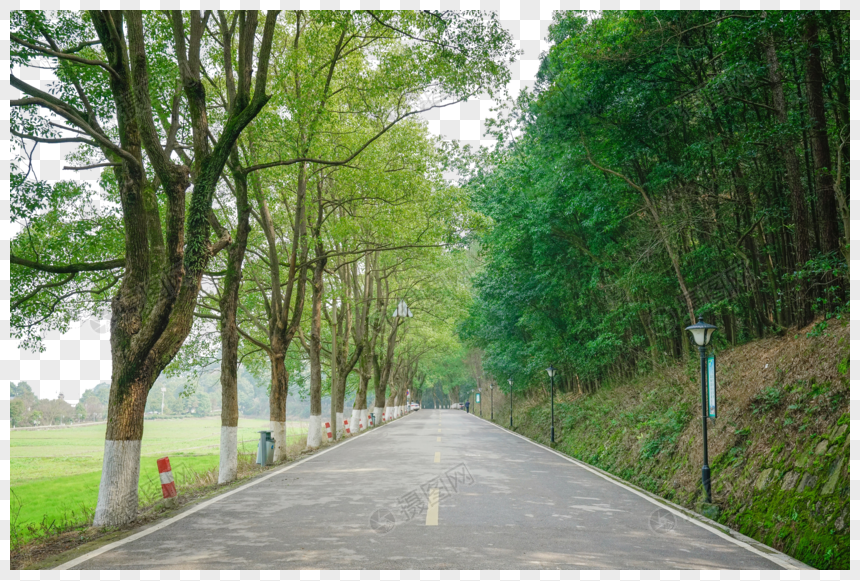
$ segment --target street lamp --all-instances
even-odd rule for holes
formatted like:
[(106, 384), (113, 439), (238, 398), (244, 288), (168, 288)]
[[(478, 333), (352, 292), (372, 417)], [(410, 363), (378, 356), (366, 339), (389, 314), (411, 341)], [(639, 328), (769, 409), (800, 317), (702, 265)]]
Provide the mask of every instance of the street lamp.
[(705, 502), (711, 504), (711, 487), (710, 470), (708, 463), (707, 419), (708, 417), (707, 398), (706, 375), (706, 348), (710, 342), (712, 334), (717, 327), (704, 322), (700, 315), (696, 324), (686, 327), (686, 330), (690, 331), (694, 342), (698, 347), (700, 355), (702, 399), (703, 445), (703, 454), (704, 462), (702, 470), (702, 480), (705, 492)]
[(551, 443), (555, 443), (554, 434), (554, 376), (556, 371), (551, 364), (546, 370), (549, 375), (551, 379)]
[(494, 387), (492, 383), (490, 384), (491, 404), (491, 421), (494, 421), (494, 417), (493, 414), (494, 410), (493, 401), (493, 393)]
[(511, 430), (513, 427), (512, 417), (513, 405), (513, 379), (509, 378), (510, 391), (511, 395), (510, 417), (510, 424)]
[(161, 411), (160, 415), (164, 416), (163, 415), (164, 403), (165, 394), (167, 389), (166, 387), (161, 387), (162, 397)]

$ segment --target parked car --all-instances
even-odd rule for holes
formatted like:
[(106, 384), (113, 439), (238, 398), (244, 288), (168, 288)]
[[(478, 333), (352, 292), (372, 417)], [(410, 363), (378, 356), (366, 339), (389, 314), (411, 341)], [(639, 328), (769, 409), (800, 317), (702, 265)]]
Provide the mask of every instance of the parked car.
[(412, 411), (418, 411), (420, 408), (420, 404), (416, 402), (412, 402), (410, 405), (411, 412)]

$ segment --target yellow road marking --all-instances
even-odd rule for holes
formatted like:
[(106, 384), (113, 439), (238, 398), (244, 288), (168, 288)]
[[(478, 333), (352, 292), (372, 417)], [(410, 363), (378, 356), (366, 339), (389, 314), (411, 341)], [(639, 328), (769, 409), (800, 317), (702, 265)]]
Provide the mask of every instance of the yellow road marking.
[(441, 442), (441, 436), (438, 436), (437, 438), (437, 442)]
[(439, 427), (438, 432), (441, 432), (441, 428), (440, 429)]
[(438, 526), (438, 520), (439, 498), (439, 493), (438, 489), (430, 489), (429, 500), (429, 504), (426, 517), (425, 525), (430, 526)]
[(436, 451), (434, 459), (434, 463), (440, 463), (441, 459), (441, 453)]

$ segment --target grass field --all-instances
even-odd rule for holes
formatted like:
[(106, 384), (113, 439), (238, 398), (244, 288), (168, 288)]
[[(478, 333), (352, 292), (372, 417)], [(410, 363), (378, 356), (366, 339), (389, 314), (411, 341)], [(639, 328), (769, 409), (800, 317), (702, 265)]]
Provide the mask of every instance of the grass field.
[[(33, 536), (34, 531), (27, 531), (29, 525), (45, 525), (36, 528), (43, 529), (52, 523), (83, 520), (95, 508), (102, 467), (105, 425), (96, 425), (53, 430), (11, 431), (11, 518), (25, 537)], [(193, 480), (197, 474), (217, 467), (220, 432), (220, 417), (146, 421), (141, 456), (140, 498), (143, 503), (161, 497), (156, 460), (168, 455), (180, 495), (184, 484)], [(269, 421), (240, 418), (238, 435), (240, 452), (255, 453), (259, 437), (258, 430), (268, 429)], [(307, 432), (307, 422), (288, 422), (287, 431), (294, 438), (303, 438)]]

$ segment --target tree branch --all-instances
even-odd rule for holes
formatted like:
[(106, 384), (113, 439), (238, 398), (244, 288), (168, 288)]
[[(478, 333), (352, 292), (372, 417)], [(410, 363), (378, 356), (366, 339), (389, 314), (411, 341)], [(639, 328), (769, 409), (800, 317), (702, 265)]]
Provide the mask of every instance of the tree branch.
[(114, 269), (124, 267), (126, 262), (125, 258), (93, 263), (77, 263), (66, 265), (48, 265), (32, 261), (22, 258), (10, 253), (10, 262), (14, 264), (45, 272), (65, 274), (73, 273), (101, 271)]
[(63, 169), (66, 170), (77, 171), (81, 171), (103, 167), (111, 167), (120, 166), (122, 163), (114, 162), (102, 162), (104, 163), (99, 163), (82, 166), (64, 166)]
[(32, 97), (27, 99), (16, 99), (9, 101), (12, 107), (31, 105), (39, 105), (52, 111), (83, 130), (99, 143), (101, 147), (111, 151), (126, 160), (140, 167), (141, 163), (136, 157), (115, 144), (108, 139), (100, 132), (95, 129), (84, 119), (86, 114), (76, 109), (63, 101), (20, 80), (14, 75), (10, 74), (10, 85)]
[(26, 139), (42, 143), (68, 143), (72, 142), (83, 143), (98, 147), (98, 144), (94, 141), (78, 137), (62, 138), (49, 138), (41, 137), (20, 133), (13, 129), (11, 129), (11, 133), (19, 138)]
[[(405, 118), (431, 110), (440, 106), (434, 105), (423, 109), (411, 111), (398, 116), (388, 124), (383, 127), (379, 132), (348, 157), (340, 161), (332, 161), (313, 158), (296, 158), (289, 160), (265, 163), (247, 167), (243, 170), (245, 174), (272, 167), (293, 165), (299, 163), (312, 163), (331, 166), (342, 166), (348, 164), (363, 151), (395, 125)], [(465, 98), (442, 105), (443, 106), (452, 105), (465, 100)]]
[(68, 277), (56, 282), (37, 285), (35, 289), (21, 298), (12, 303), (11, 309), (16, 309), (23, 304), (35, 296), (44, 289), (62, 286), (70, 282), (76, 277), (77, 273), (73, 271)]
[(117, 72), (108, 64), (102, 61), (88, 59), (70, 54), (56, 51), (33, 44), (12, 33), (9, 38), (16, 43), (41, 53), (60, 59), (68, 60), (82, 64), (102, 67), (110, 74), (118, 78)]

